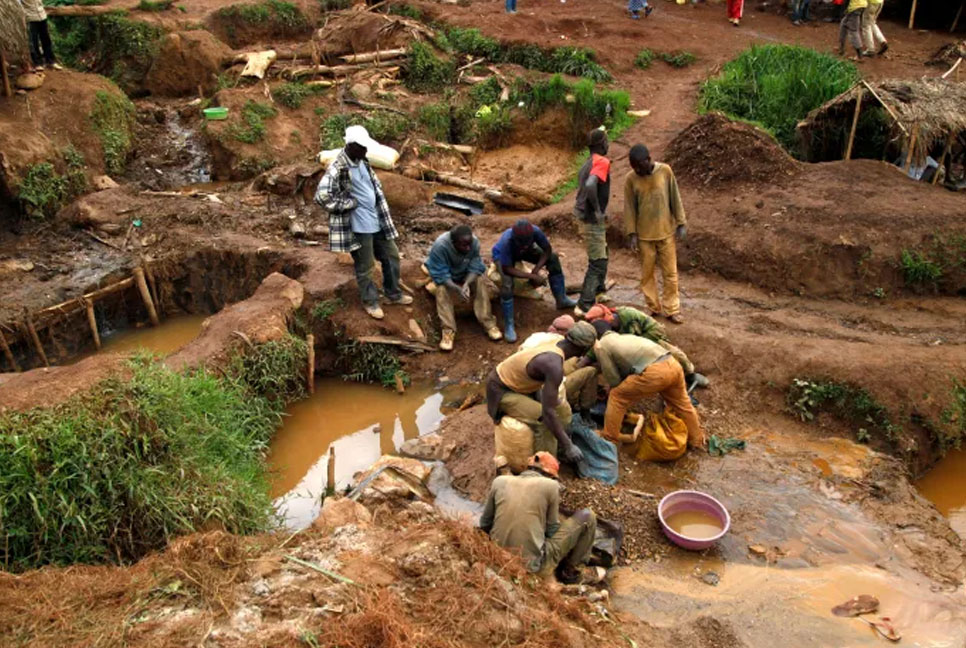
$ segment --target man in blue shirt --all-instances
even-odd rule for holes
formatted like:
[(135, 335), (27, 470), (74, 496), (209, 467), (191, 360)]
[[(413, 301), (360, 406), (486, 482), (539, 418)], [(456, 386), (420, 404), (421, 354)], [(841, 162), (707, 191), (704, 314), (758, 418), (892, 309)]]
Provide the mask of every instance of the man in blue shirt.
[(383, 291), (389, 304), (411, 304), (414, 298), (402, 292), (400, 284), (400, 256), (394, 239), (398, 237), (381, 184), (366, 159), (367, 151), (376, 144), (363, 126), (349, 126), (345, 133), (345, 148), (330, 165), (318, 186), (314, 200), (329, 212), (329, 250), (335, 252), (349, 252), (352, 257), (361, 300), (367, 313), (375, 319), (383, 319), (384, 314), (379, 304), (379, 291), (371, 277), (376, 258), (381, 262), (383, 276)]
[[(549, 282), (558, 310), (573, 308), (577, 303), (566, 295), (565, 280), (559, 258), (552, 250), (552, 246), (543, 232), (526, 219), (520, 219), (512, 228), (504, 232), (492, 250), (493, 260), (501, 274), (500, 298), (504, 317), (504, 336), (508, 342), (514, 343), (517, 338), (514, 327), (514, 301), (513, 297), (514, 279), (519, 278), (528, 280), (532, 286), (539, 287)], [(533, 268), (530, 272), (514, 267), (520, 261), (533, 262)], [(546, 268), (548, 276), (542, 276), (541, 271)]]
[(435, 294), (438, 314), (442, 327), (442, 336), (439, 346), (442, 351), (451, 351), (455, 340), (456, 324), (452, 294), (458, 294), (465, 303), (473, 299), (474, 314), (492, 341), (500, 340), (502, 335), (492, 314), (490, 302), (491, 296), (484, 277), (485, 267), (480, 255), (480, 243), (468, 225), (457, 225), (449, 231), (439, 236), (433, 244), (426, 261), (425, 265), (436, 287)]

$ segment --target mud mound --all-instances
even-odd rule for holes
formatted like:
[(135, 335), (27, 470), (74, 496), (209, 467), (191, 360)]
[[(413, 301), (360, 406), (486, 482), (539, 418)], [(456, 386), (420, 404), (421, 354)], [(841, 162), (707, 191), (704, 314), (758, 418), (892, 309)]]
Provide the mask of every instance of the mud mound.
[(232, 52), (228, 47), (209, 32), (201, 30), (169, 33), (161, 41), (159, 54), (155, 59), (145, 79), (145, 86), (153, 95), (168, 96), (181, 96), (195, 94), (200, 86), (206, 93), (213, 91), (217, 84), (217, 77), (221, 70), (222, 60), (230, 56)]
[(731, 120), (719, 113), (710, 113), (699, 118), (674, 138), (667, 148), (664, 159), (674, 169), (676, 176), (687, 184), (703, 185), (737, 183), (776, 183), (779, 179), (796, 173), (796, 163), (769, 134), (751, 125)]
[(404, 21), (377, 13), (361, 10), (342, 13), (332, 18), (313, 35), (313, 43), (317, 47), (322, 61), (328, 61), (340, 55), (406, 47), (413, 38), (413, 31)]

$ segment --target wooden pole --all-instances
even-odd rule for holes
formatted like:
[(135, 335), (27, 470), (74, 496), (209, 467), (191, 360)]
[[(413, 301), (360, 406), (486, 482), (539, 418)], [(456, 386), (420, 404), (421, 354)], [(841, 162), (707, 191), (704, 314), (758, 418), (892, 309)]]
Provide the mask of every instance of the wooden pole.
[(909, 148), (907, 154), (906, 160), (904, 165), (904, 169), (907, 174), (910, 170), (914, 151), (916, 145), (919, 132), (919, 126), (917, 122), (913, 127), (912, 134), (909, 143)]
[(158, 316), (163, 316), (163, 305), (160, 299), (157, 284), (154, 276), (149, 264), (145, 264), (144, 267), (145, 274), (149, 287), (151, 296), (155, 305)]
[(853, 119), (845, 153), (844, 160), (850, 160), (852, 153), (855, 136), (862, 108), (862, 101), (864, 97), (864, 87), (860, 86), (859, 85)]
[(917, 7), (917, 0), (913, 0), (910, 15), (908, 27), (910, 29), (914, 29), (914, 23), (915, 15)]
[(962, 14), (965, 6), (966, 8), (966, 0), (963, 0), (958, 10), (954, 20), (950, 29), (950, 33), (955, 32)]
[(41, 358), (45, 367), (50, 367), (49, 362), (37, 332), (28, 314), (25, 314), (24, 319), (24, 325), (33, 343), (38, 354)]
[(101, 350), (101, 343), (95, 315), (93, 303), (89, 300), (85, 299), (84, 302), (89, 326), (91, 330), (93, 337), (96, 349)]
[(0, 52), (0, 76), (2, 76), (3, 93), (5, 97), (12, 97), (13, 93), (10, 82), (6, 59), (2, 52)]
[(0, 330), (0, 345), (7, 360), (15, 372), (20, 372), (20, 368), (16, 361), (8, 344), (2, 330)]
[(329, 455), (327, 465), (327, 472), (326, 495), (333, 495), (336, 489), (335, 466), (335, 461), (336, 459), (334, 446), (329, 446)]
[(143, 301), (148, 311), (150, 320), (153, 326), (158, 326), (160, 322), (145, 279), (144, 271), (142, 267), (138, 267), (134, 269), (134, 278)]
[(315, 390), (315, 362), (314, 335), (310, 333), (307, 336), (308, 357), (307, 368), (307, 378), (308, 390), (310, 394), (314, 394)]
[(945, 160), (951, 149), (955, 137), (953, 133), (950, 133), (947, 139), (946, 145), (944, 149), (931, 182), (933, 185), (937, 184), (939, 176), (944, 164)]

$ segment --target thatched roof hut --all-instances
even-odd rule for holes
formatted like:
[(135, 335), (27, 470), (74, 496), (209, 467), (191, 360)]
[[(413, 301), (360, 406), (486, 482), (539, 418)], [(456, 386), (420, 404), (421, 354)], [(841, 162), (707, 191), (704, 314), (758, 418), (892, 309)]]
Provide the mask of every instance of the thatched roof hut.
[[(884, 108), (891, 142), (899, 142), (899, 149), (908, 153), (911, 147), (913, 161), (920, 164), (930, 151), (966, 131), (966, 85), (932, 77), (918, 81), (888, 80), (873, 82), (862, 82), (814, 110), (796, 127), (806, 158), (811, 159), (810, 149), (822, 141), (825, 133), (849, 132), (849, 126), (858, 122), (859, 115), (865, 107), (879, 105)], [(850, 158), (851, 148), (850, 144), (844, 157)]]
[(28, 54), (28, 47), (25, 18), (23, 8), (17, 0), (0, 2), (0, 52), (8, 62), (17, 62), (26, 61)]

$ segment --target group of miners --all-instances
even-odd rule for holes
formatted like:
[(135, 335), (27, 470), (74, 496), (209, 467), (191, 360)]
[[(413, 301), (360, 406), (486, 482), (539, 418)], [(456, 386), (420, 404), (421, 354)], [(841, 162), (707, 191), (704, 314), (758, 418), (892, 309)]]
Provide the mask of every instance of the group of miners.
[[(452, 351), (456, 334), (455, 299), (472, 304), (474, 313), (490, 340), (518, 341), (514, 320), (515, 292), (548, 285), (557, 310), (573, 310), (556, 318), (548, 331), (533, 334), (491, 372), (486, 381), (486, 403), (494, 423), (506, 415), (532, 428), (534, 453), (521, 475), (499, 475), (493, 483), (480, 524), (502, 546), (521, 549), (529, 569), (573, 581), (576, 567), (586, 561), (597, 525), (592, 511), (580, 511), (559, 523), (558, 456), (575, 465), (585, 458), (567, 431), (575, 411), (587, 415), (602, 389), (606, 401), (601, 438), (617, 443), (628, 408), (646, 397), (660, 394), (668, 410), (686, 424), (688, 446), (703, 447), (706, 439), (688, 389), (707, 383), (684, 353), (672, 344), (655, 314), (681, 325), (675, 240), (686, 237), (686, 218), (676, 180), (670, 166), (654, 161), (645, 145), (634, 145), (629, 152), (630, 171), (624, 176), (623, 232), (629, 247), (638, 253), (646, 312), (629, 306), (610, 308), (606, 294), (608, 265), (607, 214), (611, 185), (611, 168), (606, 131), (598, 129), (588, 133), (589, 158), (579, 171), (574, 215), (581, 228), (588, 262), (578, 301), (569, 298), (561, 262), (546, 232), (523, 218), (501, 234), (492, 249), (492, 268), (488, 271), (482, 256), (481, 244), (469, 225), (460, 224), (437, 237), (423, 263), (436, 303), (442, 330), (440, 349)], [(363, 307), (372, 318), (383, 319), (379, 291), (371, 276), (377, 259), (381, 265), (386, 304), (411, 304), (413, 299), (402, 290), (396, 229), (380, 182), (365, 156), (375, 144), (363, 126), (350, 126), (345, 133), (345, 147), (330, 165), (318, 186), (315, 200), (330, 213), (329, 249), (351, 254)], [(491, 283), (497, 287), (504, 322), (501, 332), (491, 308)], [(664, 288), (659, 296), (655, 268), (660, 268)]]

